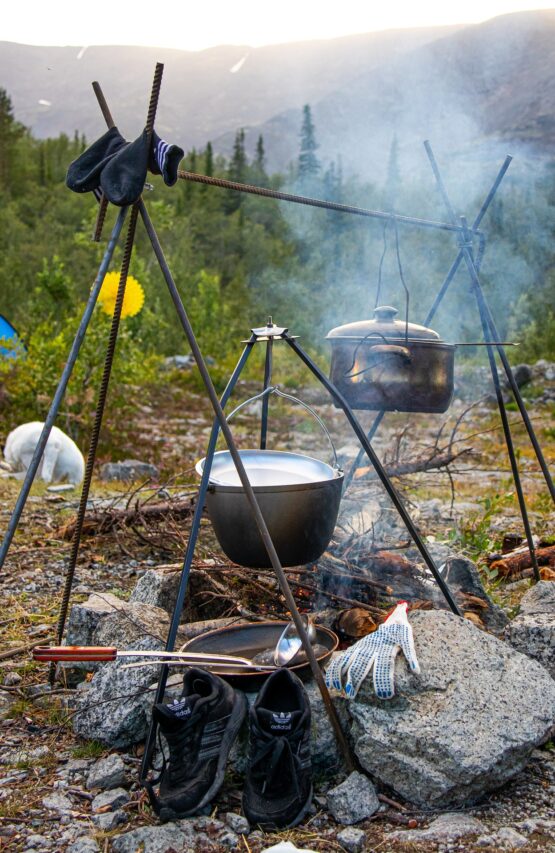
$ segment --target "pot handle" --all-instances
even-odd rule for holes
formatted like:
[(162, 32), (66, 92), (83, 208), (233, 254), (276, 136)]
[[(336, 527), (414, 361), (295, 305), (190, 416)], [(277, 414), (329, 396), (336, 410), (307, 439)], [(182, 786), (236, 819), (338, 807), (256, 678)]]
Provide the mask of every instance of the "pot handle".
[(270, 394), (274, 394), (297, 403), (314, 416), (327, 437), (331, 448), (333, 459), (333, 468), (340, 471), (336, 449), (329, 431), (323, 421), (314, 409), (306, 403), (294, 396), (281, 391), (278, 386), (268, 386), (268, 388), (239, 404), (226, 418), (228, 421), (241, 409), (249, 404)]
[[(409, 349), (404, 346), (389, 344), (375, 344), (370, 346), (370, 356), (374, 355), (379, 356), (388, 355), (397, 356), (403, 359), (406, 363), (410, 363), (412, 359), (412, 356)], [(362, 374), (370, 370), (376, 365), (372, 364), (355, 373), (347, 372), (344, 378), (353, 378)], [(356, 361), (356, 355), (354, 360)]]

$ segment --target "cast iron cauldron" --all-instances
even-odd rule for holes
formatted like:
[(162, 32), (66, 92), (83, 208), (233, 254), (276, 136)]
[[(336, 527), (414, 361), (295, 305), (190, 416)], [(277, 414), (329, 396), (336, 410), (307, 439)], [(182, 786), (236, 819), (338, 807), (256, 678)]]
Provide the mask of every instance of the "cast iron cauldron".
[[(241, 450), (240, 455), (278, 555), (283, 566), (298, 566), (317, 560), (326, 549), (332, 537), (338, 514), (343, 482), (343, 471), (326, 463), (297, 453), (268, 450)], [(221, 547), (231, 561), (247, 567), (268, 568), (271, 564), (229, 451), (222, 451), (214, 454), (206, 501), (208, 514)], [(205, 459), (201, 459), (196, 466), (197, 473), (202, 474)]]
[(397, 310), (389, 306), (382, 306), (374, 310), (374, 319), (351, 323), (332, 329), (327, 335), (332, 347), (330, 378), (353, 409), (438, 413), (446, 411), (452, 399), (454, 387), (454, 345), (443, 342), (435, 331), (419, 325), (396, 320)]

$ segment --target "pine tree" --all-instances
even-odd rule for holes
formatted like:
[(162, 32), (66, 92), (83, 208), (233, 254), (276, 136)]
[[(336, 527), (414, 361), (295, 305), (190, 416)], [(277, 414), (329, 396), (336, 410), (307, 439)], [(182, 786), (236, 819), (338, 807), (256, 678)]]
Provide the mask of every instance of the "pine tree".
[[(230, 180), (241, 183), (245, 183), (247, 164), (247, 160), (245, 150), (245, 134), (244, 129), (239, 129), (236, 134), (232, 156), (228, 170), (228, 176)], [(242, 193), (231, 189), (227, 194), (224, 206), (226, 213), (230, 214), (241, 208), (244, 198)]]
[(312, 119), (310, 106), (307, 103), (303, 108), (303, 121), (300, 135), (301, 139), (300, 153), (298, 160), (298, 175), (301, 183), (310, 183), (320, 173), (321, 167), (320, 163), (315, 153), (319, 146), (316, 141), (315, 134), (315, 128)]
[(25, 128), (14, 118), (11, 100), (4, 88), (0, 88), (0, 189), (14, 189), (17, 183), (18, 161), (16, 150), (19, 141), (26, 133)]
[(390, 147), (388, 162), (386, 179), (384, 189), (384, 206), (386, 210), (393, 211), (398, 201), (398, 194), (400, 183), (400, 174), (398, 160), (398, 142), (396, 134), (394, 134)]
[(213, 149), (212, 145), (210, 141), (208, 141), (205, 151), (205, 167), (204, 171), (205, 175), (209, 176), (213, 175), (214, 164), (213, 157)]

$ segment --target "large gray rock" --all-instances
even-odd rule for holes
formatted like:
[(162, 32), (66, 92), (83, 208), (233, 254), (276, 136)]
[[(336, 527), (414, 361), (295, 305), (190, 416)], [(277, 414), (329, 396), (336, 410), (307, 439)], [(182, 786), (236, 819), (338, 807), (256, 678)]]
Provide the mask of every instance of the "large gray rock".
[(126, 603), (112, 593), (93, 593), (85, 602), (74, 604), (71, 609), (68, 621), (66, 644), (71, 645), (91, 645), (94, 632), (101, 619), (119, 609)]
[[(84, 738), (98, 740), (112, 747), (125, 748), (144, 739), (148, 729), (149, 717), (145, 711), (145, 705), (147, 701), (153, 702), (154, 693), (148, 693), (148, 688), (156, 679), (160, 667), (154, 664), (128, 669), (124, 667), (130, 662), (123, 657), (113, 662), (104, 664), (96, 673), (90, 683), (76, 691), (75, 712), (72, 719), (75, 733)], [(164, 644), (150, 636), (135, 642), (136, 649), (162, 649)]]
[(555, 726), (555, 683), (543, 667), (465, 620), (444, 611), (415, 612), (410, 618), (422, 675), (411, 674), (401, 654), (396, 661), (396, 697), (390, 701), (376, 699), (369, 679), (349, 706), (355, 750), (363, 769), (410, 801), (428, 807), (463, 805), (476, 801), (485, 793), (505, 783), (524, 767), (533, 748), (548, 739)]
[(525, 594), (521, 601), (519, 614), (507, 627), (505, 635), (509, 643), (519, 651), (537, 660), (550, 672), (551, 676), (555, 679), (555, 583), (548, 581), (540, 581)]
[(100, 646), (106, 645), (115, 646), (120, 649), (132, 648), (140, 638), (150, 637), (165, 645), (169, 624), (169, 618), (167, 613), (159, 607), (142, 603), (130, 603), (121, 601), (118, 609), (111, 612), (100, 620), (93, 634), (92, 644)]

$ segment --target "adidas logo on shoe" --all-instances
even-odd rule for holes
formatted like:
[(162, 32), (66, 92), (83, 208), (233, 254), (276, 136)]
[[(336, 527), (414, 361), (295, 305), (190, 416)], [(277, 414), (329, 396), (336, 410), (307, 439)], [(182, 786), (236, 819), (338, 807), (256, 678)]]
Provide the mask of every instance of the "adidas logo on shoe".
[(291, 730), (292, 726), (292, 716), (291, 712), (280, 712), (272, 714), (273, 721), (270, 725), (271, 730)]

